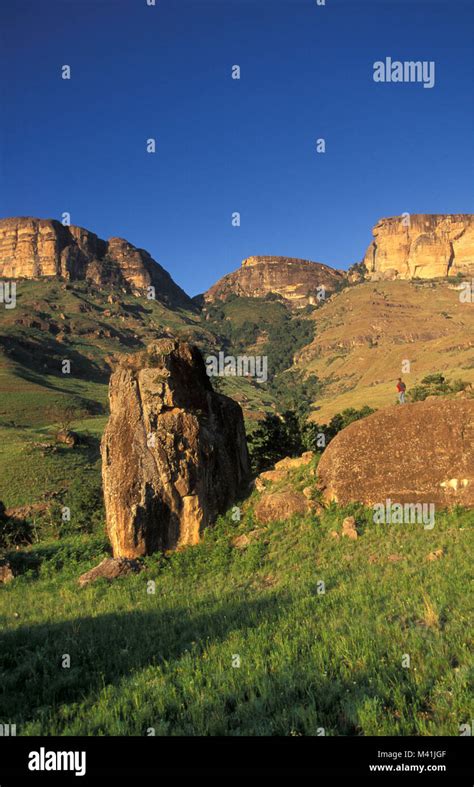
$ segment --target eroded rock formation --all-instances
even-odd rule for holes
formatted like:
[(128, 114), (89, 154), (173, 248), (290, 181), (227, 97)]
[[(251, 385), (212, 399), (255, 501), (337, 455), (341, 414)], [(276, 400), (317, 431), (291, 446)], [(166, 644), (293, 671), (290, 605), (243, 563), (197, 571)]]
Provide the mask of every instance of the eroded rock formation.
[(301, 308), (309, 304), (318, 304), (318, 294), (323, 292), (317, 289), (324, 286), (326, 295), (332, 294), (345, 279), (345, 274), (323, 264), (295, 258), (264, 256), (254, 256), (245, 259), (239, 269), (223, 277), (204, 294), (204, 302), (212, 302), (218, 300), (225, 300), (232, 295), (262, 298), (271, 293), (279, 295), (295, 308)]
[(57, 221), (26, 217), (0, 220), (0, 278), (14, 279), (48, 277), (61, 277), (67, 280), (89, 280), (99, 285), (117, 284), (132, 290), (142, 290), (154, 285), (156, 298), (172, 308), (193, 308), (191, 300), (176, 284), (171, 277), (146, 251), (137, 248), (122, 238), (110, 238), (107, 242), (85, 229), (74, 226), (65, 226)]
[(318, 466), (318, 485), (326, 502), (335, 501), (343, 505), (353, 501), (359, 501), (368, 505), (383, 504), (388, 500), (394, 503), (433, 503), (438, 509), (456, 504), (474, 508), (474, 400), (453, 400), (437, 397), (429, 400), (386, 408), (351, 424), (336, 435), (325, 451)]
[(448, 276), (454, 276), (458, 273), (474, 275), (474, 215), (470, 214), (431, 214), (413, 214), (409, 215), (381, 219), (375, 226), (373, 230), (374, 239), (368, 248), (364, 258), (364, 263), (372, 278), (432, 278)]
[(111, 378), (109, 392), (111, 413), (102, 441), (102, 471), (108, 533), (115, 557), (133, 558), (198, 542), (203, 529), (232, 504), (249, 472), (249, 465), (242, 410), (236, 402), (213, 391), (198, 349), (186, 343), (171, 339), (163, 339), (150, 346), (146, 352), (124, 358)]

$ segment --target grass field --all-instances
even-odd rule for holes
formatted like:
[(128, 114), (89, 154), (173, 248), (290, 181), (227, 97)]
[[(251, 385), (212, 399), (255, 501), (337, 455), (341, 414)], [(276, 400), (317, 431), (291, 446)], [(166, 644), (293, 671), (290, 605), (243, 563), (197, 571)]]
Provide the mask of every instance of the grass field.
[[(439, 516), (432, 532), (415, 525), (374, 526), (365, 510), (354, 506), (343, 511), (331, 508), (321, 517), (296, 518), (261, 528), (245, 550), (233, 547), (233, 536), (255, 529), (252, 497), (239, 524), (223, 517), (200, 545), (172, 555), (147, 557), (145, 572), (108, 584), (103, 580), (80, 590), (76, 578), (106, 555), (107, 544), (102, 532), (43, 543), (9, 556), (21, 575), (0, 590), (0, 720), (17, 724), (18, 734), (147, 735), (153, 729), (157, 735), (317, 735), (379, 735), (459, 735), (459, 726), (474, 716), (468, 680), (472, 666), (468, 638), (472, 602), (469, 593), (473, 513), (459, 511)], [(356, 513), (360, 536), (357, 541), (330, 538), (330, 530), (339, 529), (344, 514)], [(70, 668), (62, 666), (65, 654), (70, 655)]]

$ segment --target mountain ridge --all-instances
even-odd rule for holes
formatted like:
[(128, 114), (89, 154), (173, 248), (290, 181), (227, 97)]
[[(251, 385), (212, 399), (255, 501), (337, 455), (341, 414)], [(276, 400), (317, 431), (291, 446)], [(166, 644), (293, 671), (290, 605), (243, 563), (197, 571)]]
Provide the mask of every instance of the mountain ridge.
[(303, 258), (274, 255), (252, 255), (244, 259), (239, 268), (224, 275), (201, 295), (190, 298), (171, 276), (147, 251), (116, 235), (104, 240), (88, 229), (75, 225), (65, 225), (57, 220), (25, 216), (0, 219), (0, 279), (27, 279), (55, 277), (72, 281), (88, 280), (100, 286), (118, 285), (130, 292), (153, 289), (151, 296), (173, 309), (183, 308), (195, 311), (201, 306), (234, 296), (258, 298), (273, 296), (284, 300), (293, 310), (318, 305), (346, 285), (367, 279), (430, 279), (474, 275), (474, 214), (404, 214), (380, 219), (372, 229), (373, 238), (360, 262), (344, 270)]
[(154, 288), (152, 295), (165, 304), (174, 308), (196, 309), (193, 302), (185, 292), (175, 283), (170, 274), (143, 249), (136, 247), (123, 238), (114, 236), (105, 241), (89, 230), (75, 225), (64, 225), (55, 219), (41, 219), (33, 217), (14, 217), (0, 220), (0, 278), (27, 279), (53, 277), (74, 281), (88, 280), (100, 286), (112, 284), (124, 287), (129, 291)]

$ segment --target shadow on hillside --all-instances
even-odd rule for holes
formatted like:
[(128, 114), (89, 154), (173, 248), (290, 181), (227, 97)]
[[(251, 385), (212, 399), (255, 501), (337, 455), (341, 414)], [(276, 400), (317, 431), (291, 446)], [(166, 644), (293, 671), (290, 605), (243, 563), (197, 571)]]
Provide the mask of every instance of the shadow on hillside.
[[(34, 545), (25, 550), (5, 551), (4, 555), (11, 566), (15, 576), (20, 576), (28, 572), (34, 578), (38, 577), (42, 566), (47, 563), (51, 569), (59, 572), (72, 563), (87, 560), (101, 560), (105, 554), (112, 556), (112, 549), (104, 533), (103, 539), (98, 543), (94, 540), (89, 549), (81, 540), (78, 543), (60, 540), (54, 543), (40, 544)], [(31, 522), (22, 523), (31, 527)]]
[[(178, 660), (187, 650), (199, 656), (208, 641), (215, 643), (224, 640), (231, 632), (257, 628), (263, 618), (266, 622), (279, 618), (290, 602), (289, 598), (277, 594), (262, 599), (239, 601), (226, 597), (221, 603), (211, 602), (213, 608), (191, 612), (187, 606), (171, 609), (111, 613), (95, 618), (78, 618), (64, 622), (21, 627), (17, 630), (0, 632), (0, 672), (2, 687), (0, 699), (0, 718), (11, 720), (17, 724), (40, 717), (48, 708), (81, 701), (108, 684), (118, 684), (123, 677), (143, 668)], [(70, 669), (64, 669), (61, 662), (64, 654), (71, 655)], [(108, 592), (114, 594), (119, 585), (114, 585)], [(136, 592), (146, 594), (145, 579), (142, 590)], [(229, 664), (232, 655), (229, 650)]]
[(0, 336), (0, 344), (9, 358), (20, 364), (24, 369), (17, 369), (17, 374), (27, 380), (44, 386), (69, 393), (71, 392), (44, 380), (43, 375), (48, 374), (64, 380), (62, 372), (62, 364), (65, 359), (71, 361), (71, 377), (78, 377), (82, 380), (100, 383), (107, 383), (110, 375), (110, 371), (102, 368), (96, 363), (71, 347), (55, 340), (54, 338), (43, 335), (40, 340), (22, 338), (9, 335)]

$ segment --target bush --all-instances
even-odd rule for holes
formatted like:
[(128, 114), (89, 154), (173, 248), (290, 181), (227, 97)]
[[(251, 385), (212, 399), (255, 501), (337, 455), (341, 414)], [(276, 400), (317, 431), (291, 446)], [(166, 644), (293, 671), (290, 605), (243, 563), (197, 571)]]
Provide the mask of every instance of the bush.
[(249, 448), (253, 472), (259, 473), (273, 465), (277, 461), (286, 456), (298, 456), (302, 451), (301, 431), (298, 419), (294, 412), (289, 411), (284, 413), (282, 417), (274, 415), (267, 415), (265, 419), (255, 430), (249, 438)]
[(8, 549), (13, 547), (30, 543), (32, 539), (32, 524), (27, 520), (18, 520), (14, 518), (8, 518), (0, 515), (0, 549)]
[(421, 385), (441, 385), (445, 383), (445, 378), (442, 374), (438, 373), (436, 374), (432, 374), (425, 377), (421, 380)]
[(61, 527), (61, 535), (67, 535), (75, 533), (90, 533), (98, 530), (103, 524), (105, 516), (102, 487), (100, 473), (100, 466), (96, 465), (93, 469), (77, 476), (72, 482), (65, 496), (64, 505), (70, 509), (70, 520), (63, 523)]
[[(340, 431), (345, 428), (351, 423), (366, 417), (376, 411), (367, 405), (359, 410), (352, 408), (348, 408), (334, 416), (328, 424), (319, 425), (313, 422), (305, 424), (303, 428), (303, 441), (305, 450), (322, 451), (336, 435)], [(321, 446), (321, 442), (317, 435), (324, 435), (325, 441), (325, 447)]]
[[(359, 410), (348, 408), (332, 418), (329, 424), (319, 425), (313, 422), (308, 422), (293, 411), (286, 411), (281, 418), (272, 414), (265, 418), (249, 438), (249, 447), (253, 471), (259, 473), (275, 464), (279, 460), (287, 456), (298, 456), (306, 450), (321, 452), (339, 431), (353, 422), (369, 415), (375, 411), (367, 405)], [(324, 435), (325, 445), (321, 447), (319, 436)]]
[(452, 393), (456, 393), (465, 389), (468, 383), (458, 379), (452, 382), (448, 381), (442, 374), (438, 373), (428, 375), (422, 379), (420, 384), (413, 387), (408, 395), (411, 402), (423, 401), (429, 396), (439, 396)]

